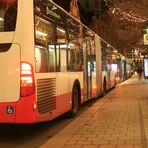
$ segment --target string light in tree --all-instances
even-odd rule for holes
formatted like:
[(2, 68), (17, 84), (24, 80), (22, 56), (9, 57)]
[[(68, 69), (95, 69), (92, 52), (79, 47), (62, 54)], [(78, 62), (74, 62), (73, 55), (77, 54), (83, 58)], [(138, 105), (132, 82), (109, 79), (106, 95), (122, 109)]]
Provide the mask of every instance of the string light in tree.
[(133, 12), (132, 8), (129, 12), (127, 12), (123, 10), (120, 9), (122, 8), (116, 8), (118, 7), (114, 8), (110, 8), (110, 10), (113, 14), (120, 15), (120, 20), (126, 20), (130, 22), (141, 23), (143, 23), (147, 21), (148, 19), (148, 17), (140, 16), (134, 12)]

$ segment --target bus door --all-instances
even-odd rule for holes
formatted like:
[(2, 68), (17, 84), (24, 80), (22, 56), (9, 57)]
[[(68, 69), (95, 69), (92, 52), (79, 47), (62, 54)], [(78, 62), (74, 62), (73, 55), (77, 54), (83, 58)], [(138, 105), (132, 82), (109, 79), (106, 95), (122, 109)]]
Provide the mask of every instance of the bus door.
[(90, 42), (89, 40), (85, 40), (84, 44), (83, 42), (84, 56), (83, 54), (84, 58), (83, 56), (84, 60), (84, 99), (87, 100), (87, 98), (91, 98), (92, 96), (92, 79), (91, 64), (91, 58), (90, 54), (91, 56), (90, 52), (91, 54), (91, 50), (90, 46), (91, 48)]

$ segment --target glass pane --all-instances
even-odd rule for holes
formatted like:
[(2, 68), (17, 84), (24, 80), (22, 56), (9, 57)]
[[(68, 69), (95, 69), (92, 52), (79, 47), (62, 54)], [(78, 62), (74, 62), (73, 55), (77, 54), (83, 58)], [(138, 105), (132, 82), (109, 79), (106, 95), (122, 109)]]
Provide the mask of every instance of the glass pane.
[(59, 54), (59, 56), (57, 56), (57, 61), (59, 69), (59, 71), (67, 71), (67, 47), (68, 47), (66, 38), (66, 34), (65, 30), (59, 27), (57, 27), (57, 43), (56, 47), (57, 51)]
[(47, 49), (41, 46), (36, 46), (35, 49), (36, 64), (36, 72), (47, 72), (48, 68), (47, 60), (48, 58)]
[(49, 72), (53, 72), (56, 71), (56, 57), (55, 50), (55, 46), (51, 45), (49, 45), (48, 48), (49, 53), (48, 66), (48, 70)]
[[(52, 23), (49, 22), (44, 19), (41, 18), (37, 16), (35, 16), (35, 29), (36, 45), (38, 47), (40, 47), (45, 50), (44, 53), (45, 54), (46, 52), (46, 56), (43, 57), (46, 57), (42, 60), (44, 60), (44, 62), (40, 62), (36, 61), (36, 65), (37, 66), (35, 67), (40, 67), (47, 66), (45, 67), (39, 71), (36, 72), (43, 72), (44, 70), (49, 71), (56, 71), (56, 57), (54, 41), (54, 32), (53, 34), (54, 29)], [(38, 59), (39, 61), (39, 59), (40, 58), (36, 57), (36, 60)], [(35, 54), (37, 57), (38, 55), (39, 54)], [(37, 52), (36, 49), (35, 52)], [(35, 69), (37, 70), (39, 68)], [(40, 66), (38, 65), (41, 64)], [(43, 51), (42, 52), (43, 54)]]
[(70, 72), (71, 71), (80, 71), (82, 70), (82, 66), (83, 62), (82, 63), (83, 59), (83, 55), (82, 48), (81, 48), (79, 40), (77, 36), (73, 34), (69, 34), (69, 42), (68, 47), (69, 57), (68, 62)]
[(17, 10), (17, 0), (0, 0), (0, 32), (9, 31), (14, 31), (15, 29), (16, 24)]
[(103, 41), (101, 41), (101, 45), (102, 59), (102, 70), (104, 71), (108, 71), (108, 55), (107, 44)]

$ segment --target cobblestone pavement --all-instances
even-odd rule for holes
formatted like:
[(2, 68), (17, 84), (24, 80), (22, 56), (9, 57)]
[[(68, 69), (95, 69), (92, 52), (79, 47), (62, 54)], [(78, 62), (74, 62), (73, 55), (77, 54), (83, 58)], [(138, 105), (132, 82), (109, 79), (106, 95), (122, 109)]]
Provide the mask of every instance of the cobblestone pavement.
[(109, 92), (106, 96), (99, 100), (94, 104), (67, 126), (41, 146), (41, 148), (147, 148), (148, 134), (148, 80), (138, 79), (135, 75), (133, 77), (127, 80), (120, 84), (114, 89)]

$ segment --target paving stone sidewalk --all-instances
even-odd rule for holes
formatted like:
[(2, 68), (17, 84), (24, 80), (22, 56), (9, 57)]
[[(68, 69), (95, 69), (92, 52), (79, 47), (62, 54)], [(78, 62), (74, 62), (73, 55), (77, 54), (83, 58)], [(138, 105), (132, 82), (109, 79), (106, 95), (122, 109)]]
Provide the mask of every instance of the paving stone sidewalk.
[(138, 80), (137, 76), (133, 76), (133, 77), (119, 85), (114, 89), (109, 92), (106, 96), (100, 99), (83, 113), (78, 117), (75, 118), (73, 122), (72, 122), (59, 132), (55, 136), (51, 138), (44, 144), (39, 148), (147, 148), (148, 136), (148, 80), (142, 80), (144, 79)]

